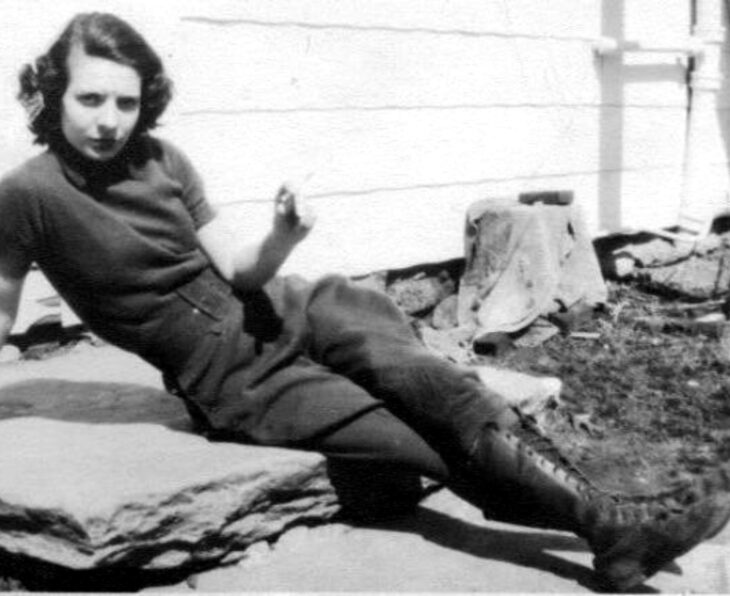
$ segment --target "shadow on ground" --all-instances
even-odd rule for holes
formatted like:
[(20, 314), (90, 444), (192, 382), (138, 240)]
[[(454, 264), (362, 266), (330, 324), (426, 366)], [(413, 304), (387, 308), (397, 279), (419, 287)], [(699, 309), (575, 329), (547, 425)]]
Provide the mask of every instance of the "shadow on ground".
[(192, 428), (191, 421), (181, 400), (164, 391), (147, 386), (132, 383), (82, 382), (57, 379), (32, 379), (0, 387), (0, 419), (30, 416), (76, 422), (121, 424), (126, 423), (145, 423), (160, 424), (174, 430), (190, 432)]
[[(506, 562), (518, 566), (544, 571), (575, 582), (591, 591), (602, 592), (609, 591), (597, 581), (592, 569), (557, 556), (548, 551), (588, 552), (588, 546), (582, 539), (564, 533), (497, 529), (480, 526), (431, 509), (420, 507), (412, 514), (395, 519), (372, 521), (366, 525), (370, 528), (411, 533), (416, 534), (437, 545), (483, 559)], [(655, 589), (645, 586), (634, 588), (634, 593), (659, 593)]]

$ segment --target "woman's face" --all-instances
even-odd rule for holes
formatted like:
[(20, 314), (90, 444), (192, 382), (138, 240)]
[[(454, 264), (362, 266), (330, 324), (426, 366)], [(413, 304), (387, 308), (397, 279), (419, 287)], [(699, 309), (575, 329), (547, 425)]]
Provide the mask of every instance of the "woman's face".
[(110, 160), (120, 152), (131, 137), (140, 116), (141, 90), (141, 78), (134, 68), (107, 59), (88, 55), (79, 47), (73, 47), (68, 57), (68, 84), (61, 103), (61, 127), (66, 140), (80, 153), (87, 158), (102, 162)]

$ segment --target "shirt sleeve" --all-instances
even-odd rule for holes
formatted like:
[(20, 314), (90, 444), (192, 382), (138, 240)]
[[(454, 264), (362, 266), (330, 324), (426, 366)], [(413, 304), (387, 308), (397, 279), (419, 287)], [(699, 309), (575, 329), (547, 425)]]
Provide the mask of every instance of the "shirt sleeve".
[(35, 257), (38, 244), (37, 240), (38, 236), (37, 231), (40, 225), (37, 208), (35, 209), (32, 193), (25, 192), (17, 185), (7, 178), (0, 181), (0, 256), (5, 266), (9, 268), (11, 273), (21, 276), (25, 273)]
[(185, 154), (168, 142), (161, 142), (165, 156), (165, 160), (169, 167), (171, 175), (183, 185), (181, 199), (193, 219), (195, 228), (199, 229), (213, 219), (216, 213), (205, 196), (203, 181)]

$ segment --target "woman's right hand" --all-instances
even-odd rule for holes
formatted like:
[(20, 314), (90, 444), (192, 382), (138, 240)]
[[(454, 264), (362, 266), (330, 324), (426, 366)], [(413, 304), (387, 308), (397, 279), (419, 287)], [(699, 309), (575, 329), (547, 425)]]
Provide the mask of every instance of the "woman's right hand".
[(273, 226), (274, 232), (280, 239), (292, 244), (296, 244), (305, 238), (314, 226), (316, 219), (316, 214), (297, 187), (290, 183), (284, 183), (275, 197), (275, 209)]

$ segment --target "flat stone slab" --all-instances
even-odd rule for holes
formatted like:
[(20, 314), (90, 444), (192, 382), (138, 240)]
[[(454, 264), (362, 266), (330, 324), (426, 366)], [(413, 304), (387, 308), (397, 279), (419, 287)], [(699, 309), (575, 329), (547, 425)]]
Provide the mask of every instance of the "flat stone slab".
[(122, 568), (165, 570), (208, 562), (228, 562), (241, 557), (250, 544), (273, 538), (294, 524), (324, 522), (339, 510), (338, 502), (327, 476), (324, 458), (316, 453), (209, 442), (201, 437), (152, 424), (96, 424), (25, 417), (0, 421), (0, 548), (7, 553), (26, 556), (71, 569)]

